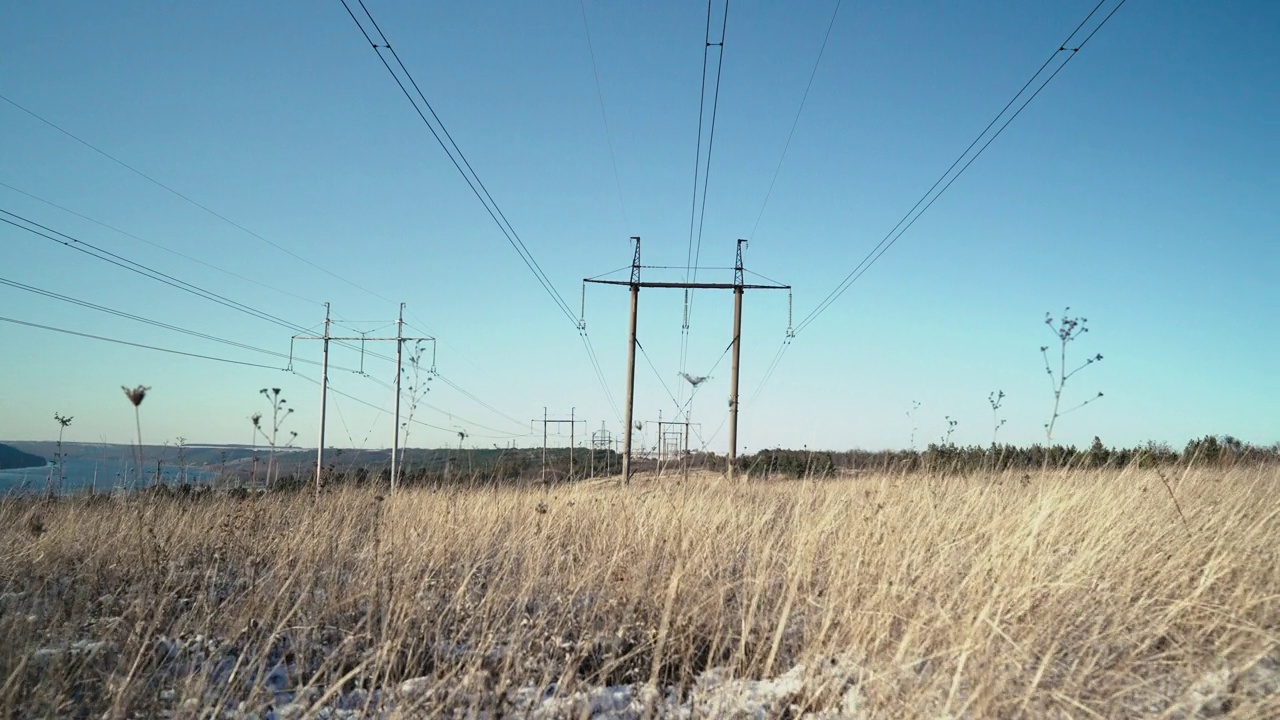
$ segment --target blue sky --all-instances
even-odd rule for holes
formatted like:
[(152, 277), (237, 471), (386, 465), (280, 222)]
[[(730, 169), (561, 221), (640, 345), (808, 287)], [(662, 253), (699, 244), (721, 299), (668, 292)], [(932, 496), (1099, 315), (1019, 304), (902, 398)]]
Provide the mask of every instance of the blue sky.
[[(1280, 205), (1280, 4), (1129, 0), (991, 146), (876, 264), (795, 338), (768, 384), (754, 393), (788, 326), (786, 293), (747, 292), (743, 328), (741, 446), (880, 449), (938, 440), (953, 417), (957, 443), (991, 441), (990, 391), (1005, 391), (1003, 441), (1040, 441), (1052, 401), (1038, 348), (1053, 341), (1042, 317), (1070, 305), (1091, 327), (1071, 352), (1106, 358), (1067, 384), (1067, 406), (1103, 391), (1104, 399), (1060, 420), (1055, 440), (1125, 444), (1226, 432), (1260, 444), (1280, 441), (1280, 382), (1276, 378)], [(534, 444), (528, 419), (569, 415), (621, 430), (574, 327), (537, 284), (405, 99), (339, 3), (27, 3), (11, 8), (0, 31), (0, 94), (327, 272), (315, 268), (162, 189), (2, 101), (0, 108), (0, 208), (314, 331), (331, 301), (339, 332), (385, 334), (404, 300), (412, 332), (437, 335), (439, 373), (491, 409), (437, 379), (416, 411), (410, 445), (471, 444)], [(750, 237), (746, 267), (794, 287), (794, 320), (805, 317), (897, 222), (1097, 2), (843, 2), (768, 204), (761, 210), (835, 3), (731, 3), (702, 239), (702, 265), (731, 266), (735, 239)], [(642, 236), (645, 264), (683, 266), (688, 248), (706, 5), (673, 2), (411, 3), (370, 0), (368, 6), (506, 216), (576, 315), (584, 279), (628, 264), (631, 234)], [(250, 442), (249, 414), (267, 409), (257, 389), (280, 386), (296, 412), (285, 427), (313, 446), (318, 417), (317, 367), (294, 363), (300, 375), (154, 352), (0, 322), (0, 439), (54, 438), (54, 412), (74, 416), (69, 439), (128, 443), (134, 427), (121, 384), (153, 386), (142, 408), (145, 441)], [(292, 330), (199, 299), (6, 225), (0, 227), (0, 278), (288, 355)], [(284, 368), (284, 359), (203, 340), (0, 285), (0, 316), (151, 345)], [(637, 420), (671, 419), (678, 394), (683, 296), (675, 290), (641, 292), (639, 338), (653, 364), (637, 359)], [(723, 452), (728, 391), (731, 294), (696, 294), (686, 370), (712, 376), (691, 402), (707, 447)], [(331, 373), (331, 395), (328, 442), (340, 446), (389, 446), (392, 363), (366, 356), (367, 378), (343, 369)], [(587, 331), (620, 410), (625, 369), (626, 290), (596, 286), (586, 292)], [(582, 19), (586, 9), (617, 171), (616, 181)], [(137, 236), (119, 234), (22, 194), (28, 193)], [(359, 369), (359, 353), (335, 347), (333, 364)], [(319, 343), (297, 343), (297, 358), (318, 361)], [(726, 271), (702, 271), (699, 280), (730, 280)], [(644, 278), (679, 280), (684, 267)], [(1085, 32), (1116, 6), (1107, 0)]]

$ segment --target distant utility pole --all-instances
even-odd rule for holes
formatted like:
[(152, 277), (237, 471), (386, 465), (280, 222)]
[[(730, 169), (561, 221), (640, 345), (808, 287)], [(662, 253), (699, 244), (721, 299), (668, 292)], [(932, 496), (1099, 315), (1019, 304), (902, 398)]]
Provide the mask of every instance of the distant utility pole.
[(591, 477), (594, 478), (594, 458), (597, 450), (604, 449), (606, 463), (605, 470), (605, 474), (608, 475), (611, 468), (609, 453), (613, 449), (614, 439), (611, 433), (606, 429), (604, 421), (602, 421), (600, 430), (593, 432), (591, 436)]
[[(397, 335), (393, 337), (370, 338), (365, 335), (358, 337), (337, 337), (330, 335), (330, 304), (325, 302), (326, 315), (323, 336), (293, 336), (293, 340), (323, 340), (320, 423), (316, 467), (316, 493), (320, 490), (324, 458), (327, 398), (329, 345), (331, 341), (361, 341), (362, 363), (363, 368), (363, 343), (370, 341), (389, 341), (396, 342), (396, 365), (393, 440), (391, 459), (390, 489), (393, 494), (397, 485), (399, 468), (398, 463), (400, 432), (400, 411), (401, 377), (403, 375), (402, 354), (403, 343), (407, 341), (425, 341), (436, 342), (434, 337), (406, 337), (403, 333), (405, 303), (400, 303), (399, 316), (397, 322)], [(292, 369), (292, 348), (290, 358), (290, 369)]]
[(544, 406), (544, 418), (540, 420), (534, 419), (530, 423), (543, 423), (543, 478), (545, 479), (547, 471), (548, 431), (548, 425), (568, 423), (570, 428), (569, 478), (572, 479), (574, 468), (574, 441), (576, 424), (581, 423), (585, 425), (587, 421), (574, 419), (576, 408), (571, 408), (570, 419), (550, 419), (547, 414), (547, 408)]
[[(691, 426), (701, 427), (701, 423), (694, 423), (687, 420), (683, 421), (666, 421), (659, 419), (657, 422), (649, 421), (658, 426), (658, 453), (659, 473), (661, 473), (662, 462), (670, 459), (673, 455), (680, 458), (682, 462), (682, 470), (687, 477), (687, 462), (689, 454), (689, 435)], [(670, 431), (666, 428), (678, 428)]]
[[(625, 408), (625, 426), (623, 456), (622, 461), (624, 482), (630, 482), (633, 426), (634, 376), (638, 295), (640, 288), (665, 288), (734, 290), (734, 316), (733, 327), (729, 430), (728, 473), (732, 478), (737, 455), (737, 428), (739, 363), (741, 344), (741, 325), (742, 299), (745, 290), (790, 290), (792, 286), (775, 284), (763, 285), (745, 285), (742, 252), (747, 243), (745, 239), (738, 239), (733, 283), (653, 282), (640, 282), (640, 237), (632, 236), (635, 246), (629, 281), (619, 281), (584, 279), (584, 283), (629, 286), (631, 294), (628, 351), (627, 389)], [(790, 337), (793, 331), (788, 327), (787, 332)]]

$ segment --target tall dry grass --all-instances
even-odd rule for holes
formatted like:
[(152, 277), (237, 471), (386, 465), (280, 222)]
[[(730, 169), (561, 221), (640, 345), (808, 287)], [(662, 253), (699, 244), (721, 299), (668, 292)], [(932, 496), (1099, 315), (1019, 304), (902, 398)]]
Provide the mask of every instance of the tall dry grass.
[(771, 678), (803, 663), (806, 684), (771, 714), (817, 712), (884, 718), (993, 717), (1280, 717), (1280, 509), (1275, 500), (1280, 470), (1256, 468), (1187, 471), (1167, 478), (1186, 518), (1181, 520), (1162, 481), (1150, 470), (937, 478), (881, 475), (829, 480), (730, 483), (714, 477), (531, 489), (410, 490), (384, 501), (371, 491), (345, 489), (321, 496), (271, 495), (242, 500), (5, 501), (0, 507), (0, 709), (7, 716), (189, 716), (262, 712), (289, 690), (297, 708), (346, 707), (355, 715), (463, 716), (480, 711), (519, 717), (517, 698), (610, 685), (652, 686), (678, 699), (712, 678)]

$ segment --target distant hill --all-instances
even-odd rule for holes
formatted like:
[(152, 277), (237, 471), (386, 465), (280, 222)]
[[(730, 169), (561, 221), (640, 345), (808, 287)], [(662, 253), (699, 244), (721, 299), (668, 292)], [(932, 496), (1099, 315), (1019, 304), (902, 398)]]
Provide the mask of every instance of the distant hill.
[[(143, 452), (149, 473), (154, 472), (157, 460), (171, 470), (177, 468), (199, 469), (219, 475), (232, 476), (263, 472), (271, 452), (269, 448), (237, 445), (191, 444), (180, 448), (169, 445), (144, 445)], [(540, 466), (543, 456), (540, 448), (507, 449), (493, 448), (409, 448), (403, 455), (403, 468), (407, 471), (437, 472), (450, 468), (465, 468), (468, 472), (488, 469), (501, 465)], [(73, 465), (80, 464), (89, 469), (132, 465), (135, 448), (124, 444), (68, 442), (62, 444), (63, 461)], [(56, 462), (59, 447), (55, 441), (10, 441), (0, 444), (0, 469), (38, 468), (46, 465), (46, 458)], [(342, 473), (361, 468), (375, 472), (390, 467), (390, 449), (352, 449), (328, 448), (325, 457), (326, 466)], [(304, 476), (314, 473), (315, 450), (304, 448), (279, 448), (274, 461), (283, 474)], [(548, 454), (552, 464), (567, 462), (568, 448), (551, 448)], [(586, 458), (586, 450), (578, 449), (579, 457)]]
[(0, 470), (29, 468), (46, 466), (47, 462), (44, 457), (23, 451), (9, 445), (0, 444)]
[[(263, 461), (270, 453), (269, 448), (237, 445), (191, 444), (180, 449), (173, 444), (161, 445), (144, 445), (143, 452), (149, 463), (161, 458), (166, 465), (188, 464), (216, 470), (223, 466), (230, 468), (252, 464), (255, 455)], [(475, 466), (488, 466), (517, 455), (532, 453), (540, 459), (541, 450), (525, 449), (518, 451), (488, 448), (411, 448), (406, 451), (405, 465), (430, 469), (441, 468), (450, 463), (470, 461)], [(134, 446), (123, 444), (68, 442), (63, 443), (61, 452), (66, 460), (109, 461), (133, 459)], [(332, 447), (326, 450), (326, 464), (340, 469), (387, 466), (390, 461), (390, 449), (345, 449)], [(19, 441), (11, 440), (0, 446), (35, 459), (35, 466), (44, 466), (45, 458), (54, 459), (59, 451), (55, 441)], [(280, 448), (276, 453), (278, 461), (292, 472), (294, 465), (314, 465), (315, 450), (311, 448)], [(563, 447), (550, 452), (568, 452)], [(24, 464), (4, 467), (29, 467)]]
[[(255, 450), (247, 446), (198, 444), (188, 445), (181, 449), (182, 464), (178, 462), (180, 449), (173, 444), (161, 445), (143, 445), (143, 452), (149, 463), (161, 458), (166, 465), (215, 466), (224, 463), (231, 464), (254, 456)], [(135, 446), (124, 444), (68, 442), (63, 443), (61, 452), (66, 460), (109, 461), (133, 459), (135, 451)], [(54, 460), (59, 452), (56, 441), (10, 441), (1, 441), (16, 450)], [(265, 451), (260, 448), (256, 451), (261, 454)]]

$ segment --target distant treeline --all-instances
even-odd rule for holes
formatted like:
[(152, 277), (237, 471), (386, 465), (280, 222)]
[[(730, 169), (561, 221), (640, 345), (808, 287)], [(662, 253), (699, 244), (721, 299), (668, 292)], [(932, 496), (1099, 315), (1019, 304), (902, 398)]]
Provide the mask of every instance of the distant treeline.
[(740, 467), (754, 474), (801, 476), (842, 474), (862, 472), (919, 473), (965, 473), (1052, 469), (1125, 467), (1135, 463), (1141, 466), (1191, 465), (1224, 466), (1280, 463), (1280, 444), (1262, 447), (1243, 442), (1231, 436), (1207, 436), (1190, 441), (1180, 452), (1167, 444), (1151, 442), (1138, 447), (1120, 448), (1108, 447), (1097, 437), (1087, 449), (1061, 445), (1017, 447), (1013, 445), (967, 446), (932, 444), (922, 451), (908, 450), (821, 452), (779, 449), (762, 451), (739, 460)]
[[(614, 451), (577, 449), (572, 454), (568, 448), (551, 448), (546, 451), (545, 463), (542, 449), (413, 449), (407, 451), (399, 473), (401, 487), (441, 486), (466, 484), (507, 485), (537, 482), (560, 483), (617, 475), (620, 471), (620, 455)], [(324, 485), (389, 485), (391, 471), (388, 451), (349, 451), (335, 450), (328, 454), (322, 477)], [(256, 475), (240, 467), (215, 482), (215, 486), (231, 489), (273, 489), (310, 488), (314, 483), (314, 463), (307, 469), (302, 462), (289, 463), (292, 455), (282, 459), (282, 475), (267, 487), (265, 481), (264, 463), (259, 463)]]
[[(1228, 436), (1204, 436), (1177, 450), (1166, 444), (1152, 442), (1136, 447), (1108, 447), (1098, 438), (1087, 448), (1060, 445), (1019, 447), (1014, 445), (966, 446), (932, 444), (923, 450), (823, 451), (768, 449), (738, 458), (737, 468), (752, 477), (839, 477), (870, 473), (947, 475), (1039, 470), (1178, 466), (1230, 467), (1280, 463), (1280, 443), (1263, 448)], [(620, 476), (622, 455), (612, 450), (579, 450), (547, 449), (544, 461), (542, 449), (445, 449), (409, 451), (400, 473), (400, 487), (500, 486), (539, 483), (555, 484)], [(315, 475), (301, 462), (283, 467), (281, 473), (268, 484), (260, 462), (258, 472), (246, 472), (244, 466), (220, 476), (213, 483), (151, 488), (146, 492), (190, 494), (219, 490), (242, 492), (269, 490), (302, 490), (314, 487)], [(359, 453), (335, 452), (327, 461), (321, 480), (324, 485), (389, 486), (389, 459), (385, 451), (359, 457)], [(685, 469), (724, 472), (727, 457), (713, 453), (693, 453), (685, 458), (662, 461), (643, 454), (632, 459), (634, 472), (678, 475)]]

